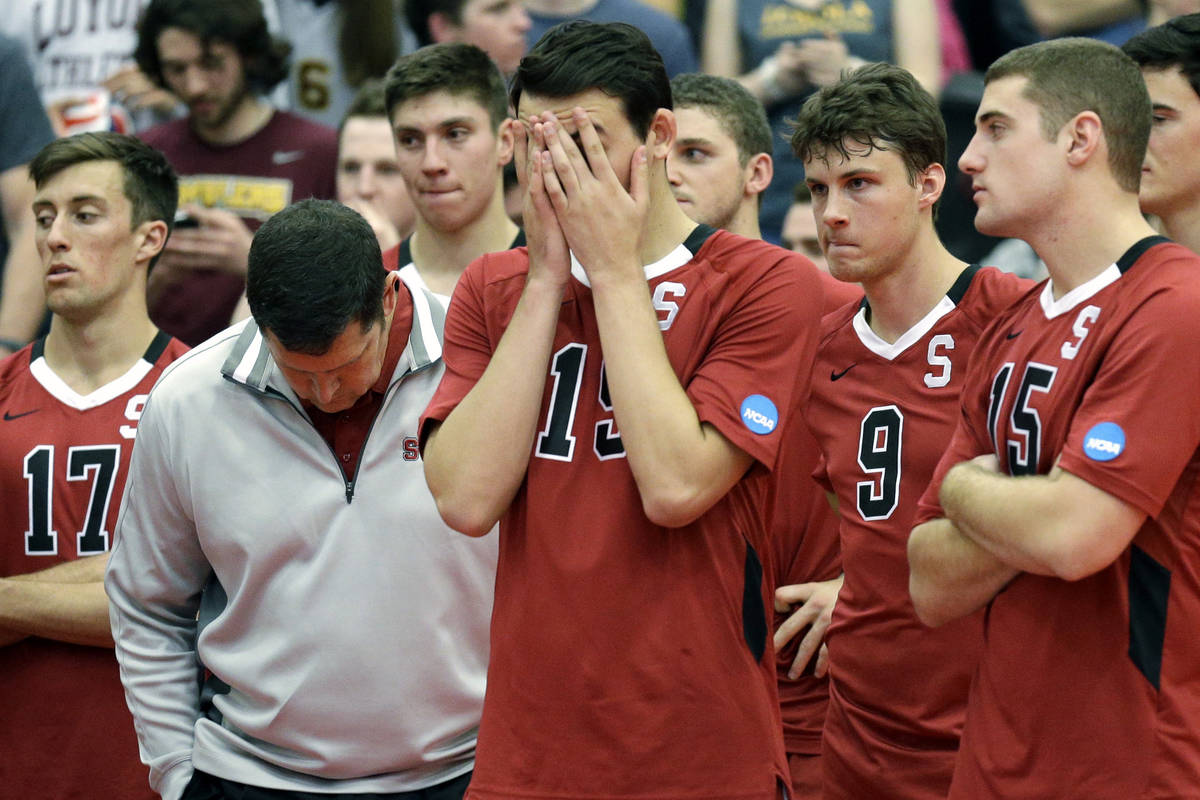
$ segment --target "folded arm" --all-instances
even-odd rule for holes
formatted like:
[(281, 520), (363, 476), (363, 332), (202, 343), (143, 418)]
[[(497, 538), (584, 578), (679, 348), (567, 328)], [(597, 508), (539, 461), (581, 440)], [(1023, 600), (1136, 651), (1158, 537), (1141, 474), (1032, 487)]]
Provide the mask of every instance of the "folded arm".
[(44, 570), (0, 579), (0, 643), (8, 644), (32, 636), (88, 646), (109, 647), (113, 644), (109, 622), (108, 605), (103, 585), (107, 554), (102, 554), (59, 564)]
[(943, 510), (961, 533), (1005, 563), (1019, 570), (1071, 580), (1081, 579), (1112, 563), (1133, 539), (1146, 516), (1140, 509), (1056, 466), (1046, 475), (1012, 477), (998, 472), (978, 458), (955, 466), (946, 475), (939, 494)]
[(922, 524), (913, 529), (908, 542), (908, 555), (910, 571), (909, 588), (915, 611), (926, 625), (937, 626), (965, 616), (986, 605), (1020, 571), (1000, 560), (965, 536), (948, 519), (940, 518)]

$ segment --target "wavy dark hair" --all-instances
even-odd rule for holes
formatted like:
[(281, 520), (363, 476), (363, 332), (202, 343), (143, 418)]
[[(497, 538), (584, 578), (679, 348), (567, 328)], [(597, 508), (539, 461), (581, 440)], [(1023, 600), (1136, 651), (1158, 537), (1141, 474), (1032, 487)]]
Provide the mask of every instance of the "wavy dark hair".
[(917, 175), (934, 163), (944, 164), (946, 160), (947, 138), (945, 124), (936, 101), (907, 70), (885, 63), (873, 63), (859, 68), (845, 75), (838, 81), (819, 90), (806, 101), (792, 124), (791, 146), (797, 157), (804, 162), (815, 158), (827, 162), (832, 153), (848, 160), (847, 144), (863, 146), (867, 153), (875, 149), (894, 151), (904, 161), (910, 182), (915, 182)]
[(257, 93), (267, 93), (288, 76), (288, 61), (292, 48), (286, 40), (272, 36), (268, 29), (260, 0), (152, 0), (144, 9), (138, 24), (138, 37), (134, 57), (140, 69), (159, 86), (166, 86), (158, 51), (158, 39), (166, 28), (179, 28), (198, 37), (206, 49), (214, 40), (232, 44), (243, 60), (247, 85)]
[(1128, 55), (1143, 69), (1162, 70), (1178, 67), (1195, 92), (1200, 97), (1200, 12), (1180, 16), (1133, 36), (1122, 46), (1122, 50)]

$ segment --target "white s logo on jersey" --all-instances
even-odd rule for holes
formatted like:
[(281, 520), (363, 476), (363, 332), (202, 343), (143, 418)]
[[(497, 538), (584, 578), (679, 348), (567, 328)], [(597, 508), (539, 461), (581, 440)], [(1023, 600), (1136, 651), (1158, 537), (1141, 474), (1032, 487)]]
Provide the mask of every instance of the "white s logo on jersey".
[[(686, 287), (682, 284), (674, 282), (663, 282), (656, 286), (653, 295), (653, 306), (659, 314), (659, 326), (662, 331), (668, 330), (671, 326), (679, 311), (679, 305), (667, 297), (682, 298), (686, 293)], [(661, 315), (665, 313), (665, 318)]]
[(943, 348), (947, 351), (955, 350), (955, 343), (953, 337), (948, 334), (938, 334), (931, 338), (927, 352), (927, 363), (932, 367), (941, 367), (941, 373), (927, 372), (924, 376), (924, 384), (930, 388), (938, 388), (946, 386), (950, 381), (952, 366), (949, 356), (938, 352), (938, 348)]
[(1061, 355), (1064, 359), (1073, 360), (1078, 354), (1081, 344), (1090, 332), (1090, 325), (1097, 320), (1101, 312), (1099, 307), (1092, 305), (1088, 305), (1080, 311), (1073, 325), (1073, 331), (1077, 339), (1073, 342), (1064, 342), (1061, 348)]

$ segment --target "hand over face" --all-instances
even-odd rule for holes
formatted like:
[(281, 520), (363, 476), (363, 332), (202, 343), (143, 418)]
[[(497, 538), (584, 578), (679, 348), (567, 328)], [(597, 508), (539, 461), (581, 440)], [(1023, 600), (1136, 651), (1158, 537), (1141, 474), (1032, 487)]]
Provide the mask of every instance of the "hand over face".
[(514, 126), (514, 155), (516, 170), (524, 197), (522, 217), (530, 259), (529, 280), (545, 279), (560, 286), (565, 283), (570, 274), (570, 257), (567, 244), (545, 186), (544, 173), (552, 169), (549, 163), (549, 155), (541, 144), (540, 122), (531, 117)]
[(646, 142), (639, 142), (625, 131), (610, 132), (607, 149), (588, 113), (578, 106), (571, 110), (569, 120), (563, 120), (548, 112), (539, 117), (534, 127), (535, 142), (544, 149), (540, 154), (545, 189), (569, 247), (593, 280), (610, 270), (636, 267), (640, 273), (640, 239), (649, 206), (647, 143), (654, 133), (649, 131)]

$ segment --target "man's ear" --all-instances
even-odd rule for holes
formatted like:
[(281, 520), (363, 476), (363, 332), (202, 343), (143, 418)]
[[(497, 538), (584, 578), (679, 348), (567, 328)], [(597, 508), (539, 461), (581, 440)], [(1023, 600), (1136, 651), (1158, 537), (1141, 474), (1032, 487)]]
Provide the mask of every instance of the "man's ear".
[(396, 271), (389, 270), (385, 276), (384, 287), (382, 297), (382, 303), (385, 320), (390, 321), (396, 307), (399, 292), (404, 290), (400, 276)]
[(744, 194), (748, 196), (754, 196), (760, 194), (767, 189), (773, 179), (773, 159), (768, 153), (757, 153), (748, 160), (745, 170)]
[(136, 259), (148, 261), (158, 255), (163, 249), (168, 237), (168, 227), (165, 221), (159, 220), (151, 220), (138, 225), (138, 232), (141, 238), (136, 253)]
[(668, 157), (677, 134), (677, 123), (673, 111), (661, 108), (656, 111), (650, 123), (648, 134), (646, 138), (647, 154), (650, 160), (664, 160)]
[(507, 118), (500, 124), (497, 134), (497, 148), (498, 164), (503, 167), (514, 157), (515, 137), (514, 126), (521, 124), (516, 119)]
[(920, 191), (919, 207), (923, 209), (932, 207), (940, 198), (944, 190), (946, 182), (946, 173), (942, 164), (934, 162), (917, 175), (917, 186)]
[(1095, 111), (1086, 110), (1081, 112), (1064, 125), (1059, 135), (1067, 137), (1066, 159), (1071, 166), (1080, 166), (1087, 162), (1101, 146), (1101, 142), (1104, 137), (1103, 124)]

